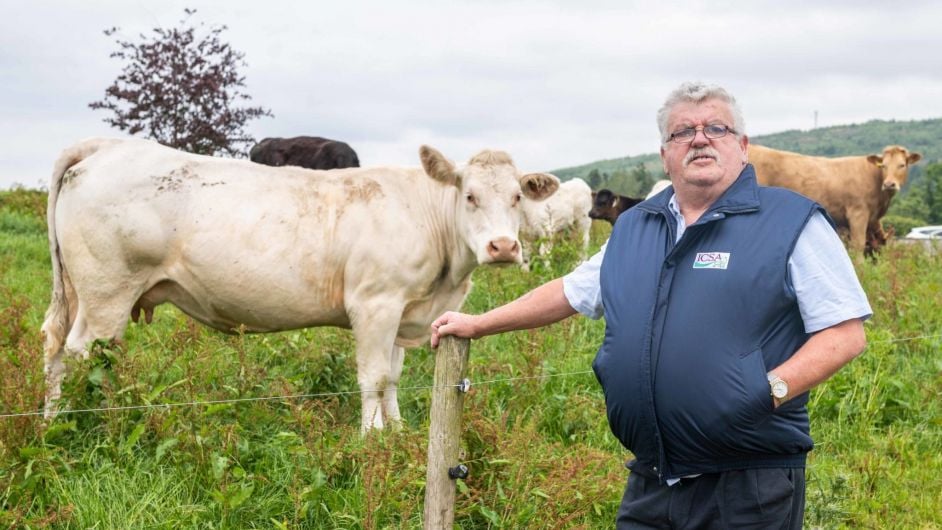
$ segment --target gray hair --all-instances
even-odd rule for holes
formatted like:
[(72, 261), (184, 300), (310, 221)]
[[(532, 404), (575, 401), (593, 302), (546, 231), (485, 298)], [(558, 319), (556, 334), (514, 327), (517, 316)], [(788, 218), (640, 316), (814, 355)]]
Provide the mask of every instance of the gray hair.
[(670, 132), (667, 131), (669, 116), (675, 105), (684, 102), (700, 103), (708, 99), (718, 99), (727, 103), (731, 110), (734, 122), (732, 126), (738, 138), (745, 134), (745, 126), (742, 111), (735, 99), (728, 91), (717, 85), (709, 85), (699, 82), (685, 82), (669, 94), (662, 107), (658, 110), (657, 121), (663, 145), (668, 144)]

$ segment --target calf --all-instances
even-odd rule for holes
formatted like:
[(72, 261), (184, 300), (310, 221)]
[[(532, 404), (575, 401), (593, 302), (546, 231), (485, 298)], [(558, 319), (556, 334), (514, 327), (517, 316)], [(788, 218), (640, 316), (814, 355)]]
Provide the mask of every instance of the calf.
[(537, 201), (526, 199), (522, 201), (522, 220), (520, 232), (524, 255), (524, 269), (528, 271), (533, 242), (539, 241), (538, 254), (544, 256), (551, 252), (554, 235), (568, 231), (572, 231), (579, 235), (583, 259), (589, 243), (591, 223), (589, 212), (592, 206), (592, 190), (582, 179), (574, 178), (561, 184), (557, 192), (545, 200)]
[(599, 219), (607, 221), (614, 224), (618, 216), (623, 212), (644, 200), (616, 194), (610, 190), (606, 189), (601, 189), (595, 195), (594, 202), (588, 214), (591, 219)]

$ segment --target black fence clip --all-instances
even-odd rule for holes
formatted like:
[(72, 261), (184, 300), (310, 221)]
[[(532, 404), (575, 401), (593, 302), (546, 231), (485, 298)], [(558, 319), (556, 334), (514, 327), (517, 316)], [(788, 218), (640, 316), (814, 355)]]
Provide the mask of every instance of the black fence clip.
[(453, 480), (458, 479), (464, 479), (468, 477), (469, 471), (468, 467), (464, 464), (460, 464), (456, 466), (448, 469), (448, 474), (449, 478)]

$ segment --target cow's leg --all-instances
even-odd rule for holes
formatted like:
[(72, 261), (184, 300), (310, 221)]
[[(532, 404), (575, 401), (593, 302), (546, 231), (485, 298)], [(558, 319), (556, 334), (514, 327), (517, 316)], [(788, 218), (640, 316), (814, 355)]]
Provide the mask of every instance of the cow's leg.
[(88, 355), (86, 344), (92, 340), (81, 342), (81, 337), (88, 336), (87, 327), (83, 309), (80, 305), (75, 319), (65, 340), (59, 350), (51, 353), (47, 352), (44, 369), (46, 386), (44, 417), (48, 419), (54, 417), (57, 412), (57, 403), (61, 395), (61, 386), (66, 373), (65, 359), (66, 355), (77, 357), (81, 355), (82, 359), (87, 359)]
[(587, 216), (577, 218), (575, 226), (577, 231), (581, 234), (581, 243), (580, 258), (584, 261), (587, 257), (587, 252), (590, 241), (591, 219)]
[(44, 414), (47, 419), (56, 415), (57, 402), (61, 396), (61, 384), (66, 374), (65, 359), (66, 354), (87, 360), (89, 356), (88, 344), (97, 339), (113, 340), (122, 338), (133, 301), (123, 303), (120, 296), (116, 296), (91, 309), (87, 304), (79, 302), (76, 318), (61, 349), (46, 358), (44, 370), (46, 378), (46, 396)]
[(550, 268), (551, 266), (549, 255), (552, 251), (554, 245), (553, 238), (557, 236), (550, 231), (549, 235), (542, 237), (538, 240), (537, 254), (540, 258), (541, 265), (546, 269)]
[(64, 360), (65, 352), (64, 345), (56, 351), (51, 353), (47, 352), (44, 364), (44, 369), (46, 388), (44, 411), (44, 418), (49, 419), (55, 416), (57, 409), (56, 404), (61, 396), (61, 385), (65, 375), (66, 369)]
[(532, 255), (532, 249), (533, 243), (527, 239), (520, 237), (521, 245), (521, 255), (522, 259), (521, 264), (521, 269), (525, 272), (530, 272), (530, 262)]
[(867, 230), (869, 222), (869, 213), (861, 209), (852, 209), (847, 212), (850, 235), (851, 248), (857, 255), (862, 255), (866, 246), (866, 242)]
[(390, 358), (390, 373), (382, 398), (383, 411), (386, 419), (392, 427), (399, 427), (401, 424), (401, 418), (398, 403), (398, 385), (403, 368), (404, 360), (404, 347), (393, 345)]
[(890, 235), (884, 229), (880, 219), (872, 220), (867, 229), (866, 242), (866, 251), (868, 256), (874, 256), (886, 243)]
[(393, 380), (393, 362), (391, 358), (402, 312), (402, 307), (392, 304), (386, 299), (355, 306), (356, 310), (351, 312), (351, 322), (356, 343), (356, 358), (359, 384), (362, 402), (361, 429), (364, 433), (370, 428), (384, 428), (383, 395), (388, 383)]

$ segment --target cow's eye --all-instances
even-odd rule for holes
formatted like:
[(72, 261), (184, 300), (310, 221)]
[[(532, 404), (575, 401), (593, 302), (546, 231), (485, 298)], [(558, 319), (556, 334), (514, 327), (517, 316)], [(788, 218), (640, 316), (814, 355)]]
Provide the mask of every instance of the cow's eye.
[(902, 169), (906, 167), (906, 165), (904, 164), (899, 164), (899, 169)]
[(467, 193), (466, 196), (466, 200), (468, 204), (473, 206), (477, 206), (478, 202), (476, 197), (471, 193)]
[(512, 206), (514, 207), (518, 205), (522, 198), (522, 193), (518, 193), (513, 197), (512, 202)]

